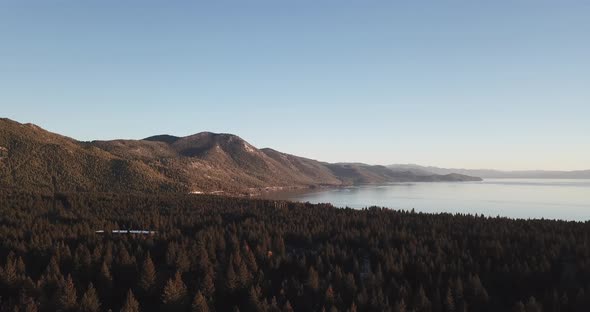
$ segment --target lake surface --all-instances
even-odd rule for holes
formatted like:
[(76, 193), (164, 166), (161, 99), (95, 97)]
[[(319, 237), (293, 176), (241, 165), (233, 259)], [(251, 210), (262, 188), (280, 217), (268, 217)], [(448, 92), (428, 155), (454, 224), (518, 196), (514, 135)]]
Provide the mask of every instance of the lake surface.
[(363, 186), (335, 189), (328, 189), (315, 192), (301, 193), (286, 193), (278, 195), (281, 199), (315, 203), (331, 203), (335, 206), (341, 207), (362, 208), (375, 205), (395, 209), (414, 210), (423, 212), (434, 213), (444, 212), (457, 213), (483, 214), (489, 216), (502, 216), (514, 218), (538, 218), (572, 220), (583, 221), (590, 220), (590, 180), (582, 179), (486, 179), (481, 182), (396, 183), (376, 186)]

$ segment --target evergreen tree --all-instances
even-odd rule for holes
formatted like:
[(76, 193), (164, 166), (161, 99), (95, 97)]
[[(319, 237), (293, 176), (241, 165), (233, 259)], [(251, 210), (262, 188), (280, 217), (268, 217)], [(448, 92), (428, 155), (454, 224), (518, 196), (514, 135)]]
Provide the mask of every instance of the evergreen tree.
[(164, 288), (162, 296), (162, 301), (167, 311), (182, 311), (184, 308), (187, 294), (187, 290), (185, 285), (182, 279), (181, 274), (178, 270), (174, 277), (168, 280)]
[(246, 287), (249, 284), (252, 277), (246, 265), (243, 261), (240, 261), (237, 266), (238, 270), (237, 274), (238, 280), (238, 285), (242, 288)]
[(94, 288), (92, 283), (90, 283), (87, 290), (84, 294), (80, 302), (80, 311), (83, 312), (96, 312), (100, 311), (100, 307), (101, 305), (97, 294), (95, 288)]
[(280, 308), (279, 307), (275, 296), (271, 300), (270, 307), (269, 305), (268, 311), (271, 312), (281, 312)]
[(214, 294), (215, 290), (215, 286), (213, 277), (213, 273), (211, 271), (207, 271), (201, 280), (199, 284), (199, 288), (205, 297), (210, 297)]
[(191, 262), (188, 256), (184, 250), (185, 249), (182, 249), (178, 250), (174, 264), (175, 268), (182, 273), (188, 271), (190, 267), (191, 263)]
[(430, 311), (431, 307), (431, 303), (426, 294), (423, 287), (421, 286), (420, 286), (416, 295), (414, 299), (414, 310), (418, 312), (425, 312)]
[(68, 275), (65, 281), (62, 282), (58, 294), (57, 303), (57, 307), (59, 311), (74, 311), (77, 307), (77, 295), (75, 286), (72, 279), (70, 275)]
[(236, 290), (238, 286), (238, 279), (234, 269), (233, 265), (230, 260), (228, 264), (227, 271), (226, 269), (225, 286), (226, 288), (230, 293)]
[(146, 294), (150, 293), (153, 288), (155, 284), (156, 278), (156, 270), (153, 262), (149, 254), (148, 254), (143, 264), (140, 274), (138, 284), (139, 288)]
[(444, 307), (446, 312), (454, 312), (455, 310), (455, 304), (452, 292), (450, 288), (448, 288), (445, 296), (444, 303)]
[[(24, 291), (21, 293), (18, 312), (19, 311), (26, 312), (38, 312), (39, 308), (38, 309), (38, 304), (34, 299), (27, 295), (26, 295)], [(1, 299), (0, 302), (0, 307), (2, 306), (1, 303)]]
[(334, 303), (334, 291), (331, 285), (326, 289), (325, 296), (325, 301), (327, 304), (331, 304)]
[(17, 273), (17, 267), (16, 262), (13, 258), (15, 257), (11, 254), (7, 258), (5, 266), (4, 266), (3, 270), (0, 270), (0, 275), (2, 283), (7, 286), (10, 287), (14, 286), (17, 281), (18, 274)]
[(394, 305), (394, 307), (393, 311), (396, 312), (406, 312), (407, 310), (406, 305), (403, 299), (402, 299)]
[(16, 264), (17, 272), (18, 274), (23, 276), (26, 275), (27, 271), (26, 270), (26, 265), (22, 257), (18, 257), (17, 261), (16, 259)]
[(112, 286), (112, 276), (109, 267), (107, 263), (103, 261), (100, 271), (98, 279), (99, 284), (101, 288), (110, 289)]
[(294, 312), (294, 311), (289, 301), (288, 301), (283, 305), (282, 310), (282, 312)]
[(205, 298), (199, 290), (195, 296), (192, 305), (192, 312), (209, 312), (209, 308), (207, 302)]
[(251, 310), (254, 311), (261, 311), (263, 310), (262, 305), (260, 298), (260, 289), (259, 289), (255, 287), (251, 287), (249, 291), (248, 304)]
[(250, 272), (257, 272), (258, 270), (258, 265), (255, 257), (254, 254), (247, 243), (245, 243), (243, 248), (244, 260), (247, 265)]
[(317, 291), (319, 288), (319, 276), (317, 271), (312, 267), (310, 267), (308, 271), (307, 286), (313, 291)]
[(129, 289), (123, 306), (121, 310), (121, 312), (140, 312), (140, 308), (139, 303), (135, 298), (131, 289)]

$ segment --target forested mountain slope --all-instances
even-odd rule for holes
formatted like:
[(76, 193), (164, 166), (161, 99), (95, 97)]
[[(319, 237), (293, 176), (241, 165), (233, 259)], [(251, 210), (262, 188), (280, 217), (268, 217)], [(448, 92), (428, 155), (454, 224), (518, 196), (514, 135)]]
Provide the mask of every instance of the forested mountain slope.
[(401, 181), (460, 181), (478, 179), (467, 176), (446, 176), (442, 175), (418, 176), (410, 172), (397, 172), (382, 166), (373, 166), (362, 164), (330, 164), (282, 153), (271, 149), (258, 149), (236, 135), (205, 132), (185, 137), (161, 135), (139, 140), (121, 140), (82, 142), (50, 132), (31, 124), (22, 124), (6, 119), (0, 119), (0, 187), (44, 191), (161, 192), (187, 192), (241, 194), (252, 194), (267, 189), (290, 188), (305, 188), (323, 186), (337, 186), (364, 183), (383, 183)]

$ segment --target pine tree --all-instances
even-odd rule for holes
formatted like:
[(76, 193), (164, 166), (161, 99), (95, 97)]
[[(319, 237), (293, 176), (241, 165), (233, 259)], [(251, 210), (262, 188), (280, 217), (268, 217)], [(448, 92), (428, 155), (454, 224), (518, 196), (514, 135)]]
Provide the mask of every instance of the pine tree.
[(232, 262), (228, 263), (228, 267), (226, 273), (225, 288), (230, 292), (232, 292), (237, 289), (238, 283), (238, 279), (234, 269)]
[(308, 271), (308, 274), (307, 285), (311, 290), (316, 291), (319, 289), (319, 279), (318, 272), (312, 267), (310, 267)]
[(356, 293), (357, 289), (357, 288), (354, 276), (352, 273), (349, 273), (345, 275), (344, 280), (345, 295), (349, 296), (353, 296)]
[(112, 286), (112, 276), (109, 267), (106, 262), (102, 262), (101, 268), (98, 279), (99, 285), (101, 288), (110, 289)]
[(452, 292), (450, 288), (448, 288), (446, 294), (444, 301), (444, 307), (446, 312), (454, 312), (455, 310), (455, 304)]
[(403, 299), (402, 299), (394, 305), (394, 307), (393, 311), (396, 312), (406, 312), (407, 310), (406, 305)]
[(125, 302), (121, 310), (121, 312), (140, 312), (139, 304), (137, 300), (135, 298), (132, 291), (129, 288)]
[(73, 280), (69, 274), (68, 276), (61, 286), (58, 293), (57, 304), (58, 310), (63, 311), (74, 311), (77, 307), (77, 296), (76, 289), (74, 285)]
[(476, 308), (486, 306), (487, 302), (488, 302), (489, 298), (487, 291), (481, 282), (480, 277), (476, 274), (469, 277), (468, 282), (468, 289), (469, 293), (469, 297), (468, 302), (472, 303), (472, 304), (476, 305)]
[(17, 261), (16, 259), (16, 263), (17, 273), (20, 275), (26, 275), (26, 266), (24, 260), (21, 258), (23, 257), (18, 257)]
[(243, 253), (244, 255), (244, 260), (250, 272), (256, 272), (258, 271), (258, 267), (255, 256), (247, 243), (244, 243)]
[(334, 301), (334, 291), (331, 285), (326, 289), (325, 296), (325, 302), (328, 304), (332, 304)]
[(18, 275), (17, 272), (17, 266), (16, 261), (12, 255), (8, 255), (4, 269), (0, 271), (1, 280), (3, 284), (9, 287), (11, 287), (16, 283)]
[(192, 312), (209, 312), (209, 308), (207, 302), (205, 298), (199, 290), (195, 296), (192, 305)]
[(177, 255), (177, 248), (176, 243), (172, 242), (168, 245), (165, 258), (167, 266), (173, 267), (174, 266)]
[(418, 312), (426, 311), (430, 311), (431, 307), (431, 303), (426, 294), (423, 287), (421, 285), (414, 299), (414, 309)]
[(116, 263), (120, 265), (122, 267), (128, 267), (134, 264), (134, 260), (129, 253), (125, 247), (119, 248), (119, 252), (116, 259)]
[(174, 277), (168, 280), (163, 292), (162, 297), (162, 301), (168, 311), (179, 311), (183, 310), (185, 303), (187, 294), (187, 290), (185, 285), (183, 281), (182, 282), (182, 277), (179, 271), (177, 271)]
[(100, 307), (101, 305), (98, 296), (94, 287), (92, 283), (90, 283), (87, 290), (84, 294), (80, 302), (80, 311), (83, 312), (96, 312), (100, 311)]
[(156, 270), (153, 262), (149, 254), (148, 254), (143, 264), (138, 283), (139, 288), (146, 293), (150, 293), (154, 286), (156, 279)]
[(200, 291), (202, 292), (205, 297), (211, 297), (215, 292), (215, 286), (213, 276), (213, 272), (212, 272), (208, 270), (205, 274), (201, 280), (199, 284)]
[(23, 291), (21, 293), (18, 312), (19, 311), (26, 312), (38, 312), (39, 308), (37, 303), (34, 299), (29, 296)]
[(175, 268), (181, 272), (185, 272), (188, 271), (191, 265), (191, 262), (188, 256), (184, 251), (184, 249), (179, 249), (181, 250), (178, 250), (174, 264)]
[(271, 300), (270, 307), (269, 305), (268, 311), (271, 312), (281, 312), (277, 302), (276, 297), (273, 297)]
[(273, 251), (278, 255), (283, 256), (285, 253), (285, 246), (284, 241), (282, 236), (278, 235), (273, 237), (272, 244)]
[(285, 301), (287, 302), (283, 305), (282, 310), (282, 312), (294, 312), (294, 311), (289, 301)]
[(238, 280), (238, 284), (241, 288), (246, 287), (249, 283), (252, 277), (246, 265), (241, 259), (237, 266), (238, 270), (237, 274)]
[(199, 273), (204, 274), (211, 269), (211, 265), (207, 250), (205, 247), (204, 243), (200, 239), (197, 243), (198, 247), (196, 252), (197, 254), (197, 260), (196, 260)]
[(111, 303), (113, 280), (111, 273), (106, 261), (103, 261), (101, 267), (97, 280), (97, 284), (99, 293), (104, 305), (108, 307)]
[(260, 288), (252, 287), (251, 287), (249, 292), (248, 301), (249, 306), (252, 311), (262, 311), (262, 304), (260, 298)]

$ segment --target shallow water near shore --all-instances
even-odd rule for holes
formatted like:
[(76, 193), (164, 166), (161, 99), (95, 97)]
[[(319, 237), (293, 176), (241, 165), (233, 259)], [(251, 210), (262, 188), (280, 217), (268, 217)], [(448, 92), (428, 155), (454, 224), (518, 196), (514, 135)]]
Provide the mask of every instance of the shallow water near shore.
[(370, 185), (332, 189), (325, 189), (307, 192), (286, 192), (273, 194), (272, 198), (315, 203), (330, 203), (338, 207), (348, 207), (360, 209), (365, 207), (376, 206), (407, 210), (414, 209), (421, 212), (436, 213), (444, 212), (457, 213), (482, 214), (488, 216), (498, 216), (529, 219), (556, 219), (582, 221), (590, 220), (590, 179), (486, 179), (480, 182), (433, 182), (395, 183), (384, 185)]

